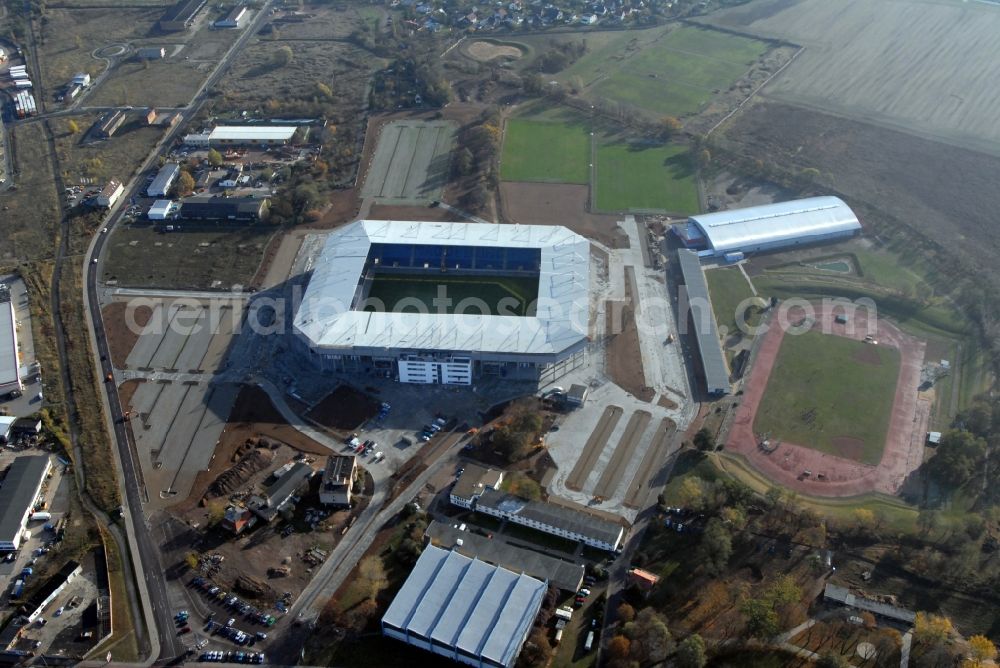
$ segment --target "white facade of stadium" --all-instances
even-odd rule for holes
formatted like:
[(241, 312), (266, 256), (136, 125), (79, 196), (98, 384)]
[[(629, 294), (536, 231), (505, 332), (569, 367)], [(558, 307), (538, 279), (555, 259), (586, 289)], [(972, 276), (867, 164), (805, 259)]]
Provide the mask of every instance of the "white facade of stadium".
[[(582, 362), (588, 340), (590, 305), (590, 242), (563, 227), (361, 220), (331, 234), (313, 266), (308, 286), (295, 314), (293, 332), (320, 368), (329, 372), (368, 373), (412, 383), (441, 384), (470, 384), (482, 374), (516, 378), (555, 378)], [(397, 270), (408, 275), (426, 273), (427, 277), (512, 275), (537, 276), (538, 288), (536, 307), (528, 316), (484, 314), (474, 307), (463, 313), (362, 310), (373, 275)]]
[(750, 253), (821, 242), (853, 236), (861, 230), (861, 225), (855, 213), (840, 199), (831, 195), (692, 216), (689, 220), (702, 234), (708, 248), (716, 255), (737, 252)]
[(543, 581), (430, 545), (424, 550), (407, 579), (396, 595), (381, 621), (383, 635), (447, 658), (479, 668), (508, 668), (513, 666), (539, 612), (547, 590), (547, 584)]

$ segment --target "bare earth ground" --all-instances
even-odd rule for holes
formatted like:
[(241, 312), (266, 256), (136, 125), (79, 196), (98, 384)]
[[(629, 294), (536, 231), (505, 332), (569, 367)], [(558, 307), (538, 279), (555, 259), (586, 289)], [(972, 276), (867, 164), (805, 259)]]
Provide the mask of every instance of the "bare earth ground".
[[(925, 343), (902, 332), (892, 323), (880, 318), (877, 323), (879, 344), (896, 347), (901, 353), (900, 370), (884, 452), (879, 465), (874, 467), (783, 441), (774, 452), (768, 453), (758, 447), (758, 439), (753, 430), (753, 422), (784, 337), (784, 328), (773, 325), (765, 335), (757, 354), (726, 443), (727, 450), (744, 455), (751, 464), (775, 482), (796, 491), (817, 496), (851, 496), (873, 491), (894, 495), (914, 470), (921, 464), (927, 415), (918, 408), (917, 393), (924, 356)], [(850, 332), (833, 322), (833, 309), (816, 304), (816, 327), (825, 326), (827, 332), (861, 340), (867, 332), (868, 311), (858, 310), (854, 316), (854, 331)], [(812, 477), (801, 477), (804, 470), (812, 471)], [(821, 473), (826, 480), (816, 479)]]
[(618, 216), (587, 213), (589, 194), (589, 186), (581, 185), (511, 182), (501, 182), (500, 187), (501, 210), (506, 221), (520, 224), (545, 225), (562, 225), (581, 235), (594, 239), (612, 248), (625, 248), (629, 245), (627, 236), (617, 225)]
[(821, 171), (820, 184), (829, 185), (848, 198), (852, 206), (867, 205), (870, 211), (860, 210), (863, 223), (871, 223), (872, 211), (886, 213), (901, 223), (975, 260), (975, 271), (997, 277), (996, 253), (1000, 250), (1000, 226), (996, 225), (995, 214), (1000, 208), (1000, 190), (995, 187), (995, 174), (1000, 173), (1000, 158), (863, 123), (782, 104), (757, 103), (739, 115), (726, 130), (724, 144), (743, 154), (792, 169), (812, 167)]
[[(115, 301), (103, 307), (102, 312), (112, 363), (117, 369), (124, 369), (126, 365), (126, 360), (139, 338), (141, 329), (147, 325), (152, 314), (152, 309), (144, 306), (134, 310), (133, 318), (139, 330), (133, 331), (126, 321), (126, 312), (128, 308), (128, 303)], [(122, 404), (127, 403), (124, 396), (122, 396)]]
[(522, 50), (514, 46), (497, 44), (484, 41), (475, 41), (465, 47), (465, 52), (474, 59), (481, 62), (487, 62), (496, 58), (502, 57), (513, 58), (520, 58), (523, 54)]
[(1000, 12), (984, 3), (856, 0), (763, 0), (714, 14), (704, 22), (772, 38), (783, 39), (806, 47), (793, 63), (762, 91), (766, 97), (885, 125), (963, 145), (977, 150), (1000, 151), (1000, 119), (995, 112), (1000, 100), (1000, 87), (984, 84), (1000, 78), (1000, 61), (994, 57), (1000, 26)]

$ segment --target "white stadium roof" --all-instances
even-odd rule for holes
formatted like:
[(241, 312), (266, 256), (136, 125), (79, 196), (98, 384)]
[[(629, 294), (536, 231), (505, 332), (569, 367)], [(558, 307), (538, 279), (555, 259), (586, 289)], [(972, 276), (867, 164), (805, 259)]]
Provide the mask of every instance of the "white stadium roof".
[(217, 126), (211, 131), (210, 136), (211, 141), (285, 141), (290, 140), (296, 130), (295, 126)]
[(414, 634), (425, 641), (433, 640), (436, 644), (505, 666), (512, 665), (537, 614), (547, 590), (546, 582), (430, 545), (425, 548), (409, 576), (397, 594), (382, 619), (383, 627), (410, 636)]
[[(588, 240), (563, 227), (462, 223), (362, 220), (331, 234), (315, 264), (309, 284), (294, 320), (295, 328), (322, 352), (358, 348), (453, 351), (542, 355), (555, 355), (585, 342), (589, 325), (590, 249)], [(535, 315), (525, 317), (496, 315), (395, 312), (370, 312), (351, 310), (372, 243), (447, 246), (525, 248), (540, 250), (539, 293)]]
[(777, 246), (799, 240), (807, 243), (810, 237), (819, 237), (860, 230), (861, 226), (857, 217), (847, 204), (837, 197), (824, 196), (692, 216), (690, 220), (698, 225), (707, 239), (711, 248), (718, 253), (741, 250), (769, 245)]

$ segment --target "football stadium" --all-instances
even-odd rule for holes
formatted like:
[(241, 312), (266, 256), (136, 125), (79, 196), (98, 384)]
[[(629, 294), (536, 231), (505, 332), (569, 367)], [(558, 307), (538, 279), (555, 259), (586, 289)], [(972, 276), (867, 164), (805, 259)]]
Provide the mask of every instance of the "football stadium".
[(590, 242), (564, 227), (362, 220), (331, 233), (313, 266), (306, 291), (294, 317), (294, 334), (320, 369), (341, 373), (366, 373), (410, 383), (469, 384), (482, 375), (522, 380), (555, 379), (583, 362), (588, 339), (590, 303)]

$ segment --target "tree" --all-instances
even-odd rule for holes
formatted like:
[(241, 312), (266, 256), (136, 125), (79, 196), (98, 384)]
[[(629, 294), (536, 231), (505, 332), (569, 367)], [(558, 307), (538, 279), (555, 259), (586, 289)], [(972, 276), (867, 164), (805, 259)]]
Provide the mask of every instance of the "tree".
[(71, 134), (75, 134), (79, 133), (80, 129), (79, 125), (76, 120), (70, 119), (67, 124), (68, 132)]
[(969, 659), (967, 664), (974, 668), (979, 668), (992, 662), (997, 656), (998, 652), (994, 643), (984, 636), (980, 635), (975, 635), (968, 638), (969, 650)]
[(702, 507), (704, 499), (704, 491), (700, 479), (689, 476), (684, 478), (678, 490), (678, 495), (679, 503), (684, 507), (688, 507), (697, 509)]
[(673, 116), (664, 116), (659, 122), (658, 126), (660, 136), (663, 141), (668, 141), (672, 138), (682, 129), (683, 125), (679, 119)]
[(623, 624), (633, 621), (635, 618), (635, 610), (633, 606), (624, 602), (618, 606), (616, 613), (618, 621)]
[(316, 87), (317, 93), (322, 99), (329, 100), (333, 99), (333, 93), (331, 88), (326, 84), (322, 82), (317, 82)]
[(697, 153), (696, 161), (700, 169), (705, 169), (711, 162), (711, 155), (710, 151), (706, 149), (703, 149)]
[(222, 165), (224, 161), (222, 156), (219, 151), (213, 148), (210, 148), (207, 154), (207, 158), (210, 165), (214, 167), (218, 167)]
[(913, 637), (918, 644), (934, 647), (942, 645), (949, 637), (953, 629), (951, 621), (947, 617), (921, 612), (915, 615)]
[(698, 547), (699, 560), (703, 562), (709, 572), (714, 575), (720, 574), (726, 567), (732, 555), (732, 539), (729, 531), (719, 518), (713, 517), (707, 523), (705, 530)]
[(676, 659), (679, 668), (704, 668), (707, 662), (705, 646), (704, 640), (697, 634), (692, 634), (686, 638), (678, 645)]
[(273, 65), (276, 67), (284, 67), (290, 64), (293, 60), (294, 54), (291, 48), (286, 45), (278, 49), (273, 58)]
[(876, 522), (875, 514), (872, 510), (865, 508), (858, 508), (853, 513), (856, 526), (858, 533), (861, 534), (872, 532)]
[(463, 147), (456, 155), (455, 167), (456, 171), (459, 175), (464, 176), (471, 174), (473, 172), (475, 165), (475, 159), (471, 150), (467, 147)]
[(851, 664), (842, 656), (838, 654), (826, 653), (817, 661), (816, 666), (818, 668), (848, 668)]
[(971, 479), (979, 469), (986, 452), (986, 441), (967, 431), (951, 430), (943, 435), (934, 457), (930, 459), (926, 465), (929, 473), (940, 482), (955, 488), (962, 486)]
[(940, 525), (940, 512), (935, 509), (922, 509), (919, 513), (917, 519), (917, 524), (923, 536), (926, 537)]
[(541, 628), (536, 628), (529, 636), (518, 658), (517, 666), (520, 668), (540, 668), (548, 664), (552, 653), (552, 648), (548, 641), (545, 630)]
[(635, 620), (625, 626), (625, 635), (631, 640), (631, 657), (641, 663), (655, 664), (664, 661), (673, 649), (673, 639), (663, 617), (652, 608), (645, 608), (638, 613)]
[(196, 186), (195, 181), (190, 172), (182, 170), (179, 175), (175, 186), (176, 194), (183, 197), (191, 194)]
[(607, 648), (608, 654), (611, 660), (623, 660), (629, 657), (632, 643), (628, 638), (622, 635), (615, 635), (608, 643)]
[(693, 443), (699, 450), (706, 451), (714, 450), (715, 446), (715, 439), (711, 432), (708, 428), (703, 427), (697, 432), (693, 438)]
[(747, 633), (752, 637), (763, 639), (770, 638), (776, 635), (780, 629), (777, 615), (773, 607), (768, 601), (754, 598), (746, 598), (741, 605), (740, 610), (746, 621)]
[(536, 501), (541, 499), (541, 489), (538, 483), (523, 473), (515, 472), (505, 477), (502, 487), (506, 491), (523, 499)]

